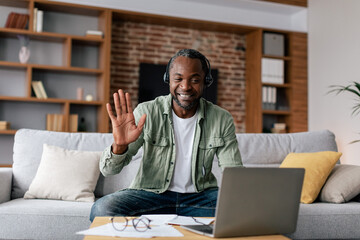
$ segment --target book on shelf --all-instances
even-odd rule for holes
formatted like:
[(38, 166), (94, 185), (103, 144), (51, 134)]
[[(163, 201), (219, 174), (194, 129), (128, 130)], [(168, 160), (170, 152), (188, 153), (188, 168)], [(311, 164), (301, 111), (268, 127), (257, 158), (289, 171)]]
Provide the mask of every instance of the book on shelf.
[(277, 89), (276, 87), (268, 86), (263, 86), (262, 89), (262, 101), (263, 109), (266, 110), (276, 110), (277, 100)]
[(33, 20), (33, 30), (36, 32), (42, 32), (43, 30), (43, 16), (44, 12), (43, 11), (38, 9), (39, 8), (34, 8), (33, 17), (34, 15)]
[(284, 60), (280, 59), (264, 58), (262, 58), (261, 67), (261, 74), (262, 82), (265, 83), (280, 84), (284, 84)]
[(103, 33), (102, 31), (94, 30), (87, 30), (86, 32), (86, 36), (91, 37), (96, 37), (101, 38), (103, 37)]
[(51, 131), (65, 131), (65, 115), (63, 114), (47, 114), (46, 117), (46, 130)]
[(32, 81), (32, 87), (34, 91), (36, 97), (40, 99), (47, 99), (48, 97), (44, 87), (42, 81)]
[(5, 24), (5, 28), (10, 28), (25, 29), (28, 27), (29, 17), (29, 15), (28, 14), (24, 14), (12, 12), (9, 14)]
[(9, 130), (10, 128), (10, 122), (6, 121), (0, 121), (0, 130)]
[(69, 119), (69, 132), (77, 132), (78, 130), (78, 114), (70, 114)]
[[(51, 131), (64, 131), (66, 130), (65, 123), (66, 119), (64, 114), (47, 114), (46, 117), (46, 130)], [(69, 132), (77, 132), (78, 130), (78, 114), (71, 114), (69, 115), (68, 124)]]

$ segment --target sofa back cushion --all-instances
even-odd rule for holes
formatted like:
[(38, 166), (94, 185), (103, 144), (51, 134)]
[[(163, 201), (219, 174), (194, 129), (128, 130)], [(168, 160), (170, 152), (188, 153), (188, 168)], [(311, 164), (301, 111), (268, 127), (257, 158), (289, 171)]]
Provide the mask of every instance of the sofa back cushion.
[(283, 134), (237, 134), (238, 144), (244, 166), (251, 167), (260, 167), (265, 166), (269, 167), (274, 166), (279, 166), (285, 158), (290, 152), (301, 153), (308, 152), (331, 151), (337, 151), (337, 146), (335, 140), (335, 135), (331, 132), (327, 130), (323, 130), (319, 131), (315, 131), (295, 133)]
[[(15, 136), (13, 160), (13, 176), (12, 199), (18, 198), (22, 198), (29, 187), (36, 174), (41, 159), (44, 143), (72, 150), (91, 151), (102, 151), (114, 141), (111, 133), (73, 133), (55, 132), (27, 129), (21, 129), (16, 132)], [(136, 160), (132, 162), (127, 167), (126, 174), (119, 174), (105, 179), (100, 173), (100, 175), (97, 186), (95, 190), (95, 196), (97, 197), (114, 192), (128, 186), (136, 174), (138, 167), (140, 161)]]

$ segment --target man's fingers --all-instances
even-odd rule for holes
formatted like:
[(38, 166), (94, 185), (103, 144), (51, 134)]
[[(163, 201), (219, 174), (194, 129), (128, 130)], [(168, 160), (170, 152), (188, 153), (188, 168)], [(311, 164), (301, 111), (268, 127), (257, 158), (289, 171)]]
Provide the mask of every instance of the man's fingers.
[(113, 96), (114, 103), (115, 107), (115, 109), (117, 116), (120, 116), (121, 115), (121, 111), (119, 97), (118, 93), (114, 93)]
[(123, 114), (127, 113), (126, 102), (125, 96), (123, 91), (124, 90), (120, 89), (118, 91), (120, 99), (120, 102), (121, 110)]
[(128, 113), (132, 113), (133, 112), (132, 108), (132, 104), (130, 94), (128, 93), (125, 94), (126, 100)]
[(113, 113), (111, 105), (108, 103), (107, 102), (106, 107), (107, 111), (109, 116), (112, 121), (115, 117)]

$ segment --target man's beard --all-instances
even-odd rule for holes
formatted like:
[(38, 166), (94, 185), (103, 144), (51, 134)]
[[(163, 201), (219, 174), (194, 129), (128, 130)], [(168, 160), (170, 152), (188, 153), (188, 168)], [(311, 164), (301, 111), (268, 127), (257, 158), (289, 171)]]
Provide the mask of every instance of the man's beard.
[(171, 93), (172, 98), (177, 104), (177, 105), (186, 110), (190, 110), (199, 103), (200, 99), (200, 98), (195, 99), (195, 100), (188, 105), (186, 106), (182, 105), (178, 99), (172, 94)]

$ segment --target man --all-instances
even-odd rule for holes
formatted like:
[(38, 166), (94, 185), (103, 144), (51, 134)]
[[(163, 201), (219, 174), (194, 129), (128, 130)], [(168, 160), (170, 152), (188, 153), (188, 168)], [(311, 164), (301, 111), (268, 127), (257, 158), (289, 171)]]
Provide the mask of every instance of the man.
[(114, 142), (103, 153), (100, 163), (100, 170), (104, 176), (117, 174), (129, 163), (140, 147), (143, 147), (143, 158), (136, 177), (129, 188), (103, 197), (93, 205), (90, 218), (91, 222), (97, 216), (139, 216), (143, 214), (176, 214), (186, 216), (214, 216), (217, 197), (217, 180), (211, 172), (214, 155), (216, 154), (219, 160), (219, 164), (222, 168), (226, 167), (243, 166), (238, 148), (232, 116), (225, 110), (201, 98), (204, 88), (212, 83), (209, 61), (200, 52), (190, 49), (182, 49), (169, 60), (164, 79), (170, 86), (170, 95), (159, 97), (152, 101), (139, 104), (133, 113), (131, 104), (130, 95), (121, 90), (113, 94), (116, 116), (108, 103), (107, 110), (112, 123)]

